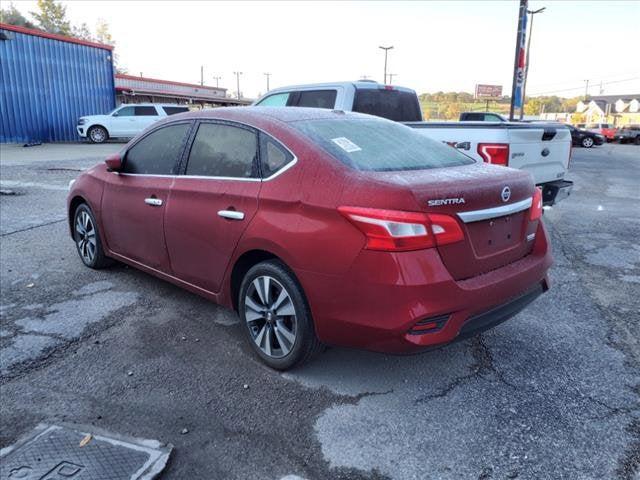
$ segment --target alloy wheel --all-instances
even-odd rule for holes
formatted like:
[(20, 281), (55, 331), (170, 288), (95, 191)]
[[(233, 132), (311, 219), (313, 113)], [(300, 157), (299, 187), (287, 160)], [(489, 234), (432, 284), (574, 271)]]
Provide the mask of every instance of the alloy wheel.
[(97, 249), (96, 232), (93, 222), (89, 214), (84, 210), (79, 212), (76, 218), (75, 228), (76, 234), (76, 241), (80, 254), (87, 265), (92, 264), (95, 258)]
[(297, 331), (297, 321), (295, 308), (291, 297), (282, 284), (272, 277), (264, 275), (254, 279), (247, 290), (244, 300), (245, 319), (247, 323), (253, 340), (263, 353), (272, 358), (281, 358), (287, 355), (293, 348), (296, 341)]
[(588, 148), (592, 146), (594, 142), (590, 137), (588, 137), (583, 140), (583, 146)]
[(105, 139), (105, 132), (103, 129), (99, 128), (93, 128), (90, 133), (91, 138), (94, 142), (99, 143), (103, 142)]

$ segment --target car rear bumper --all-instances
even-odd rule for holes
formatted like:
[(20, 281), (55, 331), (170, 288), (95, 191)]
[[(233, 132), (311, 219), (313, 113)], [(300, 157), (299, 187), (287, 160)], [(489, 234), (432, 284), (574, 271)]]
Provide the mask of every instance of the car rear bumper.
[(543, 192), (543, 205), (547, 206), (551, 206), (570, 196), (573, 186), (573, 182), (566, 180), (556, 180), (558, 181), (549, 182), (541, 185)]
[(303, 271), (295, 271), (309, 299), (319, 339), (327, 344), (347, 346), (391, 353), (414, 353), (469, 336), (501, 323), (514, 315), (549, 287), (547, 272), (552, 262), (547, 235), (540, 222), (532, 254), (502, 268), (465, 280), (456, 281), (449, 274), (435, 249), (397, 253), (363, 251), (344, 277), (326, 276)]

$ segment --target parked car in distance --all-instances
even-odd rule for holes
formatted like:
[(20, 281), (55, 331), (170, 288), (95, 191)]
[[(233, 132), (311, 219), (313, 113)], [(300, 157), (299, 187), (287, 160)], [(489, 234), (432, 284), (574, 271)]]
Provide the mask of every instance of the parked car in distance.
[(616, 130), (614, 126), (610, 124), (606, 123), (589, 123), (587, 124), (582, 124), (576, 125), (580, 128), (601, 134), (605, 139), (607, 141), (613, 141), (615, 136)]
[(501, 115), (497, 113), (489, 112), (462, 112), (459, 117), (459, 121), (475, 121), (498, 122), (505, 122), (509, 120)]
[(298, 107), (303, 106), (365, 113), (404, 123), (423, 135), (456, 148), (477, 161), (507, 166), (527, 171), (532, 175), (536, 184), (543, 189), (543, 203), (550, 206), (569, 196), (574, 183), (565, 179), (570, 160), (571, 142), (569, 132), (564, 128), (552, 123), (507, 122), (503, 121), (449, 122), (423, 122), (419, 100), (416, 92), (408, 88), (380, 84), (374, 81), (338, 82), (282, 87), (269, 92), (257, 100), (253, 105)]
[(93, 143), (102, 143), (111, 138), (132, 138), (160, 119), (174, 114), (188, 112), (189, 108), (185, 105), (140, 103), (142, 104), (123, 104), (107, 114), (86, 116), (80, 117), (76, 128), (80, 137), (87, 138)]
[(614, 138), (621, 143), (633, 143), (636, 145), (640, 145), (640, 125), (628, 125), (623, 127), (622, 127), (617, 130)]
[(572, 143), (575, 146), (580, 146), (586, 148), (590, 148), (596, 145), (602, 145), (605, 141), (605, 137), (598, 133), (591, 131), (579, 128), (569, 124), (565, 124), (571, 133)]
[(270, 367), (284, 370), (311, 358), (323, 343), (388, 352), (414, 352), (476, 334), (510, 318), (549, 288), (547, 272), (552, 260), (542, 216), (542, 195), (526, 172), (473, 161), (452, 147), (431, 140), (405, 125), (372, 116), (318, 109), (241, 107), (199, 111), (163, 119), (133, 140), (117, 155), (81, 174), (71, 186), (67, 201), (70, 231), (82, 261), (90, 268), (102, 268), (114, 258), (238, 311), (243, 331), (256, 354)]

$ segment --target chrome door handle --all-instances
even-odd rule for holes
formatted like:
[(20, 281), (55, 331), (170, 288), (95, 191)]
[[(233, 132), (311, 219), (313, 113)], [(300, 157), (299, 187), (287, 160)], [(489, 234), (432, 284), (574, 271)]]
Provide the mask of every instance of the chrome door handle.
[(221, 217), (234, 220), (243, 220), (244, 218), (244, 213), (242, 212), (237, 211), (233, 210), (221, 210), (217, 212), (220, 217)]
[(147, 198), (144, 200), (147, 205), (154, 206), (162, 206), (163, 202), (161, 199), (155, 198)]

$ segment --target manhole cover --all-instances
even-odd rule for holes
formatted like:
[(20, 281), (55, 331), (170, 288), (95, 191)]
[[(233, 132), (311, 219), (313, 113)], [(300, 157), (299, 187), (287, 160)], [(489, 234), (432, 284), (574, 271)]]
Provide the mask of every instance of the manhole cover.
[(41, 480), (83, 479), (100, 480), (105, 479), (116, 480), (125, 479), (130, 480), (155, 478), (164, 468), (173, 447), (156, 441), (121, 437), (92, 428), (41, 424), (13, 445), (0, 451), (0, 479)]

